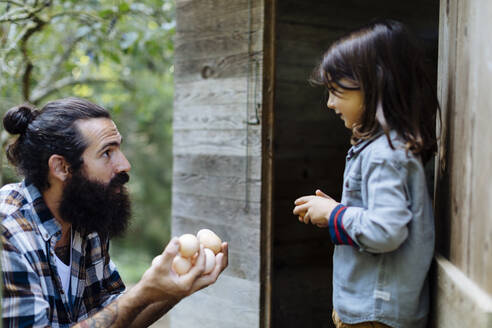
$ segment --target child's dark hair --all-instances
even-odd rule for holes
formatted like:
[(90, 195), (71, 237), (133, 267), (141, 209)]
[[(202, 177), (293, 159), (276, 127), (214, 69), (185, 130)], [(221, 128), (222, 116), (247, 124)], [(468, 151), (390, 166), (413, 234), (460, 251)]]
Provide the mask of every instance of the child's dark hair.
[(394, 130), (405, 140), (406, 149), (417, 155), (421, 155), (424, 163), (433, 156), (437, 148), (435, 129), (436, 115), (440, 115), (440, 109), (434, 85), (431, 80), (426, 66), (424, 53), (413, 36), (402, 23), (391, 20), (379, 20), (371, 23), (335, 41), (324, 55), (322, 61), (315, 71), (313, 78), (314, 82), (325, 85), (330, 91), (336, 93), (338, 89), (354, 89), (343, 84), (342, 78), (357, 82), (364, 95), (364, 110), (360, 121), (353, 128), (352, 143), (369, 138), (382, 129), (385, 133), (392, 148), (394, 148), (389, 138), (389, 131)]
[(19, 135), (15, 142), (9, 145), (7, 149), (7, 158), (18, 170), (22, 175), (39, 189), (43, 191), (49, 188), (48, 177), (48, 161), (51, 155), (56, 154), (63, 156), (68, 162), (73, 170), (79, 169), (83, 163), (82, 154), (87, 146), (87, 142), (77, 127), (75, 121), (93, 118), (111, 118), (107, 110), (84, 99), (72, 98), (66, 98), (49, 102), (40, 110), (29, 104), (22, 105), (11, 108), (4, 116), (3, 123), (6, 131), (14, 135)]

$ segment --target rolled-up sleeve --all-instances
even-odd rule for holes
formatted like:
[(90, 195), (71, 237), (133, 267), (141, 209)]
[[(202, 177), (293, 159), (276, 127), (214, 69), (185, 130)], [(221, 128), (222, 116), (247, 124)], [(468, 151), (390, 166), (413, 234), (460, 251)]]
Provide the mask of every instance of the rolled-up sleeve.
[[(335, 244), (348, 244), (367, 252), (378, 253), (390, 252), (396, 250), (406, 239), (408, 235), (408, 224), (412, 218), (412, 213), (409, 207), (409, 202), (406, 191), (405, 175), (401, 171), (401, 166), (387, 159), (372, 160), (363, 180), (367, 187), (367, 199), (364, 203), (367, 207), (346, 206), (342, 204), (334, 212), (338, 209), (338, 214), (334, 213), (330, 216), (329, 225), (336, 232), (330, 235)], [(348, 238), (335, 238), (340, 235)]]

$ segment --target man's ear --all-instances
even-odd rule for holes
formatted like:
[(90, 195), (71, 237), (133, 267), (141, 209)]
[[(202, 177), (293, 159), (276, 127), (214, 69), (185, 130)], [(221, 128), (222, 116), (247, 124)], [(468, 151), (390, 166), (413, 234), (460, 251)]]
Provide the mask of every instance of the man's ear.
[(48, 161), (49, 170), (49, 174), (53, 177), (63, 182), (70, 176), (70, 166), (63, 156), (55, 154), (51, 156), (50, 157)]

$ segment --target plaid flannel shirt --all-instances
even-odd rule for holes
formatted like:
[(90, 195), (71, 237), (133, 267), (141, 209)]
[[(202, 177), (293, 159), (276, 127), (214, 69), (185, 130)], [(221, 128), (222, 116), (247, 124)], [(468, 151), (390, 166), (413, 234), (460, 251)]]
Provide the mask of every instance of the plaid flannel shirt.
[(82, 235), (75, 230), (72, 237), (72, 256), (70, 286), (71, 295), (66, 295), (63, 291), (61, 281), (57, 271), (54, 248), (61, 235), (61, 227), (46, 205), (39, 191), (34, 185), (23, 182), (7, 185), (0, 189), (0, 213), (3, 250), (1, 260), (3, 275), (3, 290), (2, 313), (4, 327), (68, 327), (91, 316), (121, 295), (125, 287), (108, 253), (109, 241), (100, 239), (97, 233)]

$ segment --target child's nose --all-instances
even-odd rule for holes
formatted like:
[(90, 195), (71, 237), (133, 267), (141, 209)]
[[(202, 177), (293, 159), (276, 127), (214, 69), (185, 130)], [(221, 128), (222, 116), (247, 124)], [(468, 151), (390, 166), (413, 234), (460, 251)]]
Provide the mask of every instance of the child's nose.
[(327, 107), (330, 109), (335, 109), (335, 105), (334, 98), (333, 96), (329, 95), (327, 103)]

